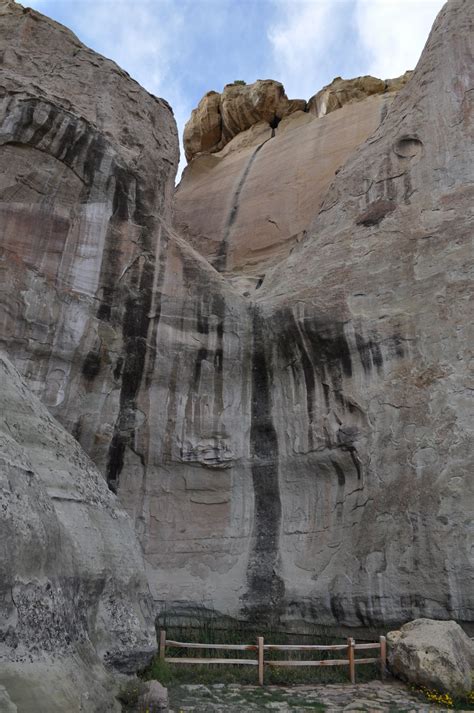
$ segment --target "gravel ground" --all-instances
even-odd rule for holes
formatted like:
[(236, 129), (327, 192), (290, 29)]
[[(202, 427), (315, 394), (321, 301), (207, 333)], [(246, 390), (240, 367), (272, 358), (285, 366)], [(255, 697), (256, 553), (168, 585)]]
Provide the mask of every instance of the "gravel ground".
[(250, 711), (272, 711), (302, 713), (320, 711), (331, 713), (343, 711), (357, 711), (371, 713), (377, 713), (383, 711), (391, 713), (439, 712), (447, 710), (424, 703), (407, 687), (398, 682), (391, 681), (384, 683), (375, 681), (354, 685), (347, 684), (303, 685), (289, 687), (277, 686), (267, 686), (263, 688), (236, 684), (190, 685), (178, 685), (169, 687), (170, 703), (170, 713), (246, 713)]

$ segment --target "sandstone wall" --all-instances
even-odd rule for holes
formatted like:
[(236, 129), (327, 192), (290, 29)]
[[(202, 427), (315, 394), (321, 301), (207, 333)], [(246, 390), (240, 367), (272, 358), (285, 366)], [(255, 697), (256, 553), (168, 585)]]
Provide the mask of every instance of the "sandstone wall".
[[(465, 528), (472, 508), (467, 336), (472, 207), (470, 150), (472, 77), (470, 35), (473, 7), (467, 0), (451, 0), (440, 15), (414, 76), (382, 114), (384, 100), (377, 96), (343, 107), (320, 119), (294, 116), (254, 155), (269, 131), (260, 125), (232, 139), (240, 148), (193, 161), (177, 194), (177, 204), (186, 190), (198, 227), (188, 218), (187, 241), (170, 226), (170, 196), (178, 150), (174, 125), (168, 106), (146, 94), (114, 65), (87, 50), (69, 33), (33, 12), (11, 6), (0, 20), (6, 67), (0, 136), (4, 155), (0, 212), (2, 247), (1, 339), (11, 358), (47, 406), (88, 451), (133, 518), (144, 551), (154, 598), (173, 610), (203, 604), (237, 617), (269, 619), (292, 628), (300, 624), (383, 625), (421, 615), (472, 620), (472, 565)], [(286, 246), (274, 248), (269, 235), (277, 216), (288, 221), (288, 237), (307, 231), (288, 258)], [(226, 254), (215, 247), (226, 238), (219, 221), (229, 216), (241, 179), (239, 210)], [(60, 84), (49, 71), (51, 43), (62, 53)], [(263, 229), (261, 266), (253, 257), (254, 233)], [(200, 204), (206, 196), (209, 233)], [(302, 178), (291, 159), (294, 152), (302, 167)], [(324, 166), (319, 174), (306, 152)], [(278, 180), (278, 194), (266, 190)], [(215, 189), (217, 211), (208, 196)]]
[[(474, 502), (470, 472), (473, 460), (469, 392), (469, 345), (472, 340), (472, 154), (472, 5), (452, 0), (441, 13), (413, 77), (381, 114), (380, 96), (345, 106), (318, 120), (290, 118), (284, 135), (259, 125), (227, 145), (221, 155), (196, 157), (187, 168), (175, 198), (175, 221), (193, 243), (248, 296), (252, 325), (252, 385), (250, 443), (254, 518), (243, 601), (261, 618), (270, 611), (285, 621), (343, 622), (354, 626), (408, 619), (416, 615), (472, 621), (473, 563), (470, 554), (472, 539), (467, 527)], [(306, 220), (314, 220), (286, 260), (264, 223), (281, 216), (285, 238), (292, 234), (284, 219), (299, 220), (307, 197)], [(311, 154), (311, 137), (319, 152), (323, 136), (332, 174), (337, 165), (331, 150), (346, 150), (346, 161), (332, 181), (305, 157)], [(338, 140), (349, 125), (360, 131), (351, 148)], [(228, 240), (225, 264), (219, 251), (224, 235)], [(363, 129), (358, 123), (364, 111), (370, 120)], [(252, 284), (247, 273), (265, 278)], [(296, 179), (301, 166), (307, 180)]]
[(221, 272), (229, 273), (241, 291), (254, 288), (270, 266), (282, 260), (301, 239), (317, 212), (336, 171), (341, 167), (357, 146), (367, 139), (380, 124), (393, 98), (393, 94), (381, 94), (347, 106), (321, 119), (299, 110), (281, 121), (275, 130), (262, 120), (237, 136), (220, 152), (195, 157), (185, 170), (175, 196), (173, 222), (179, 232)]

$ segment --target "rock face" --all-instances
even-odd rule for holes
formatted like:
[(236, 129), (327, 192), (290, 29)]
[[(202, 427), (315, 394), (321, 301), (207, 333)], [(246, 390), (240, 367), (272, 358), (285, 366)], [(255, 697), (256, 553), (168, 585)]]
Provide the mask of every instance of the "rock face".
[(394, 674), (412, 683), (447, 692), (459, 696), (466, 696), (472, 691), (474, 666), (474, 643), (455, 621), (435, 621), (427, 619), (419, 619), (404, 625), (400, 630), (389, 632), (387, 636), (389, 665)]
[(308, 112), (315, 115), (320, 118), (333, 111), (341, 108), (347, 104), (360, 101), (370, 96), (387, 92), (397, 91), (403, 87), (412, 75), (412, 71), (407, 71), (403, 76), (392, 79), (383, 80), (370, 76), (364, 76), (349, 80), (345, 80), (340, 77), (335, 78), (331, 83), (322, 89), (309, 100), (307, 107)]
[(115, 683), (103, 665), (104, 660), (128, 672), (145, 663), (156, 646), (150, 595), (141, 550), (131, 522), (123, 511), (101, 475), (77, 443), (48, 413), (45, 407), (31, 394), (10, 362), (0, 353), (0, 478), (1, 482), (0, 561), (0, 680), (13, 704), (22, 712), (103, 711), (120, 710), (114, 700)]
[(382, 94), (350, 105), (319, 120), (314, 115), (298, 111), (282, 120), (274, 131), (264, 120), (236, 136), (220, 151), (211, 155), (197, 155), (185, 170), (175, 196), (174, 223), (178, 231), (221, 272), (228, 274), (243, 291), (258, 284), (270, 266), (282, 260), (303, 237), (322, 202), (335, 173), (355, 150), (380, 124), (393, 98), (394, 94)]
[[(111, 64), (83, 47), (69, 32), (33, 12), (9, 5), (0, 22), (5, 69), (0, 134), (4, 156), (0, 212), (2, 308), (0, 334), (6, 350), (33, 390), (94, 460), (136, 524), (155, 601), (166, 603), (168, 612), (204, 605), (233, 616), (294, 628), (303, 625), (384, 625), (421, 616), (473, 621), (474, 575), (465, 525), (472, 513), (468, 353), (470, 238), (472, 234), (472, 163), (469, 158), (472, 95), (471, 26), (474, 6), (466, 0), (451, 0), (440, 14), (415, 73), (399, 94), (381, 93), (347, 105), (321, 118), (297, 110), (273, 128), (243, 101), (231, 139), (220, 152), (193, 159), (176, 196), (176, 221), (170, 226), (172, 181), (178, 157), (172, 113)], [(257, 235), (262, 225), (275, 232), (275, 218), (286, 222), (278, 248)], [(217, 129), (210, 96), (205, 123)]]
[[(240, 285), (248, 264), (249, 245), (256, 244), (253, 275), (261, 277), (258, 291), (247, 286), (252, 328), (250, 422), (249, 444), (254, 498), (254, 518), (244, 601), (260, 613), (272, 605), (285, 621), (345, 622), (352, 625), (401, 620), (421, 615), (472, 621), (473, 568), (465, 528), (474, 500), (470, 473), (472, 428), (466, 400), (469, 387), (467, 346), (472, 315), (467, 299), (470, 289), (473, 172), (468, 147), (472, 130), (471, 3), (452, 1), (441, 12), (414, 75), (382, 113), (380, 104), (357, 150), (356, 139), (336, 177), (318, 185), (308, 168), (300, 194), (295, 178), (300, 165), (281, 149), (286, 141), (296, 146), (305, 133), (328, 130), (349, 111), (355, 117), (385, 95), (376, 95), (333, 112), (284, 134), (261, 133), (258, 149), (243, 148), (195, 159), (187, 170), (176, 196), (176, 225), (186, 229), (194, 247), (210, 257), (216, 268)], [(267, 209), (266, 189), (275, 189), (274, 205), (314, 191), (315, 218), (289, 256), (269, 268), (260, 229), (266, 217), (279, 222)], [(232, 256), (246, 250), (248, 254), (240, 261)]]
[(193, 112), (185, 127), (183, 139), (186, 157), (189, 162), (196, 154), (204, 152), (209, 153), (220, 150), (235, 136), (261, 121), (274, 126), (283, 118), (296, 111), (305, 109), (307, 103), (303, 100), (288, 100), (282, 84), (273, 80), (258, 80), (252, 84), (248, 85), (237, 83), (226, 85), (222, 94), (215, 92), (207, 93)]

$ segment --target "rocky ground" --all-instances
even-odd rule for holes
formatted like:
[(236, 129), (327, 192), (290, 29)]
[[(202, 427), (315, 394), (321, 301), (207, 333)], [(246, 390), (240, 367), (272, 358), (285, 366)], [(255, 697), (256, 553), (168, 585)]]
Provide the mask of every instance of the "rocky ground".
[[(324, 711), (328, 713), (335, 713), (341, 711), (363, 711), (369, 713), (384, 711), (395, 713), (429, 712), (435, 710), (431, 704), (423, 703), (417, 695), (401, 683), (392, 681), (384, 683), (373, 681), (373, 682), (353, 685), (343, 684), (293, 686), (289, 687), (271, 686), (260, 688), (256, 686), (242, 686), (238, 684), (190, 685), (175, 686), (169, 689), (170, 701), (170, 713), (234, 713), (269, 710), (284, 712)], [(437, 706), (436, 711), (448, 710)]]

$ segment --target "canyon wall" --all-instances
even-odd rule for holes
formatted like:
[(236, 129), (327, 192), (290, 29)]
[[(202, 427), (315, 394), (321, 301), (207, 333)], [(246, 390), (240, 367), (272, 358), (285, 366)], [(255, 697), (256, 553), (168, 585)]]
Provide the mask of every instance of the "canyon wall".
[(271, 127), (267, 117), (233, 136), (216, 152), (198, 155), (191, 162), (175, 195), (172, 224), (172, 184), (177, 162), (177, 136), (167, 103), (150, 96), (112, 63), (87, 50), (70, 32), (37, 14), (7, 3), (0, 19), (3, 64), (0, 114), (1, 343), (31, 388), (90, 455), (135, 522), (157, 608), (180, 613), (203, 605), (233, 616), (295, 628), (301, 625), (383, 626), (419, 616), (473, 620), (474, 575), (467, 529), (473, 513), (471, 430), (468, 384), (472, 215), (472, 4), (465, 0), (451, 0), (440, 13), (415, 72), (403, 89), (362, 97), (323, 116), (297, 109)]
[[(398, 94), (380, 92), (319, 114), (320, 118), (296, 112), (273, 127), (258, 122), (217, 152), (197, 155), (186, 169), (175, 199), (175, 223), (247, 299), (252, 317), (252, 374), (249, 435), (254, 515), (244, 603), (251, 602), (258, 616), (268, 612), (294, 626), (298, 621), (366, 625), (425, 616), (473, 621), (472, 511), (474, 495), (469, 474), (473, 464), (469, 345), (472, 341), (472, 231), (473, 227), (472, 98), (472, 3), (452, 1), (441, 11), (414, 75), (391, 82)], [(317, 96), (329, 104), (331, 86), (344, 90), (343, 80), (337, 80)]]

